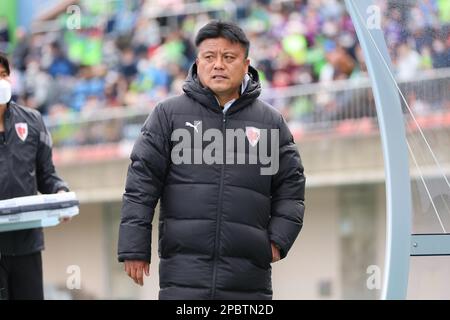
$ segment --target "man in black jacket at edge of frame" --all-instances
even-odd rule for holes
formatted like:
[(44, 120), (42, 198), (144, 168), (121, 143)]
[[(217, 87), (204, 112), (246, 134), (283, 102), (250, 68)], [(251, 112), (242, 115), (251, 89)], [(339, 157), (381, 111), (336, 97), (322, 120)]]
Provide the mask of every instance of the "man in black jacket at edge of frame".
[[(22, 107), (10, 99), (7, 103), (0, 104), (0, 200), (35, 195), (39, 192), (43, 194), (49, 194), (69, 191), (66, 183), (57, 175), (52, 159), (52, 139), (39, 112), (30, 108)], [(44, 237), (42, 228), (37, 228), (4, 232), (0, 232), (0, 299), (15, 300), (44, 300), (41, 250), (44, 250)], [(0, 81), (9, 86), (9, 98), (11, 93), (10, 82), (10, 68), (8, 58), (0, 53)], [(65, 223), (71, 218), (62, 218)]]

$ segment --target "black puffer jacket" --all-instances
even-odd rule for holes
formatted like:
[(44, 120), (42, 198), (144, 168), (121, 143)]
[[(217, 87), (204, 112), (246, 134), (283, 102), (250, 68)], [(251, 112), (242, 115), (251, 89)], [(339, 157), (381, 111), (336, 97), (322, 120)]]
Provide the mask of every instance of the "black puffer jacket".
[[(300, 157), (291, 134), (282, 117), (275, 109), (258, 99), (261, 89), (256, 70), (250, 67), (251, 79), (245, 91), (234, 103), (225, 115), (211, 91), (201, 86), (197, 78), (195, 63), (183, 88), (185, 94), (165, 100), (156, 107), (143, 126), (142, 132), (132, 151), (123, 203), (118, 249), (119, 261), (130, 260), (141, 260), (150, 261), (151, 225), (155, 207), (160, 197), (159, 246), (160, 268), (160, 299), (272, 299), (271, 272), (271, 240), (280, 247), (282, 258), (286, 256), (303, 225), (305, 179)], [(274, 175), (261, 175), (260, 170), (263, 165), (259, 164), (175, 164), (171, 159), (172, 148), (179, 142), (170, 140), (173, 130), (180, 128), (188, 129), (193, 137), (197, 129), (186, 125), (201, 122), (203, 132), (214, 127), (223, 132), (227, 129), (244, 129), (249, 126), (261, 129), (279, 129), (279, 171)], [(203, 142), (203, 149), (211, 142)], [(249, 144), (246, 140), (246, 151)]]
[[(12, 100), (8, 105), (4, 116), (5, 120), (5, 135), (6, 141), (0, 145), (0, 200), (37, 194), (38, 191), (44, 194), (56, 193), (59, 189), (68, 191), (67, 184), (57, 176), (52, 160), (52, 141), (39, 112), (30, 108), (21, 107)], [(7, 232), (0, 232), (0, 254), (7, 255), (21, 255), (28, 254), (43, 250), (44, 246), (43, 232), (40, 228)], [(22, 140), (19, 136), (21, 133)]]

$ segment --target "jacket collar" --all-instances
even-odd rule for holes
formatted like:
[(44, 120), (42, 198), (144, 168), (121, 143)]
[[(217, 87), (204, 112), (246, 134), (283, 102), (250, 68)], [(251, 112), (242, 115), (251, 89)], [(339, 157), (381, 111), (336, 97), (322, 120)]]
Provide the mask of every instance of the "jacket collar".
[(12, 101), (11, 99), (8, 103), (7, 101), (6, 108), (4, 114), (4, 118), (5, 120), (9, 118), (11, 113), (10, 103), (11, 105)]

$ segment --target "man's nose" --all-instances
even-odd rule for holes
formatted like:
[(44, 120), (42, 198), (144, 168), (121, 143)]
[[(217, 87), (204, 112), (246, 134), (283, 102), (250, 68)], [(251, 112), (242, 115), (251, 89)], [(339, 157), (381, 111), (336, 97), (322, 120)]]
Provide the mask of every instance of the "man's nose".
[(220, 57), (216, 59), (214, 65), (214, 69), (223, 69), (224, 65), (223, 66), (223, 61), (221, 57)]

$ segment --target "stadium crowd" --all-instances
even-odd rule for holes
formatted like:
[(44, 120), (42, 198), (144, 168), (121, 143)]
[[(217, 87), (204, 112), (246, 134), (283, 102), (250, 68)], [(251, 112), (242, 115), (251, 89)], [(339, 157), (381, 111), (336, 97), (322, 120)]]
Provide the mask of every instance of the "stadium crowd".
[[(10, 31), (5, 19), (0, 17), (0, 51), (8, 52), (13, 62), (12, 78), (14, 94), (19, 103), (39, 110), (45, 115), (58, 118), (70, 114), (92, 114), (101, 109), (123, 106), (152, 106), (163, 97), (181, 92), (181, 87), (190, 66), (195, 59), (195, 50), (192, 37), (201, 26), (211, 19), (232, 19), (238, 21), (247, 34), (251, 44), (250, 54), (251, 62), (260, 72), (264, 88), (283, 88), (297, 85), (345, 79), (356, 79), (367, 76), (364, 60), (351, 20), (341, 0), (253, 1), (244, 0), (232, 2), (221, 0), (202, 1), (195, 3), (179, 0), (163, 1), (139, 0), (91, 1), (80, 0), (82, 29), (69, 29), (65, 27), (67, 12), (62, 12), (58, 17), (61, 27), (59, 31), (31, 32), (21, 27)], [(380, 8), (382, 25), (396, 75), (401, 80), (409, 80), (425, 70), (450, 67), (450, 0), (396, 1), (377, 1)], [(314, 104), (305, 104), (297, 103), (300, 116), (294, 118), (302, 120), (314, 112)], [(186, 14), (186, 9), (195, 6), (197, 14)]]

